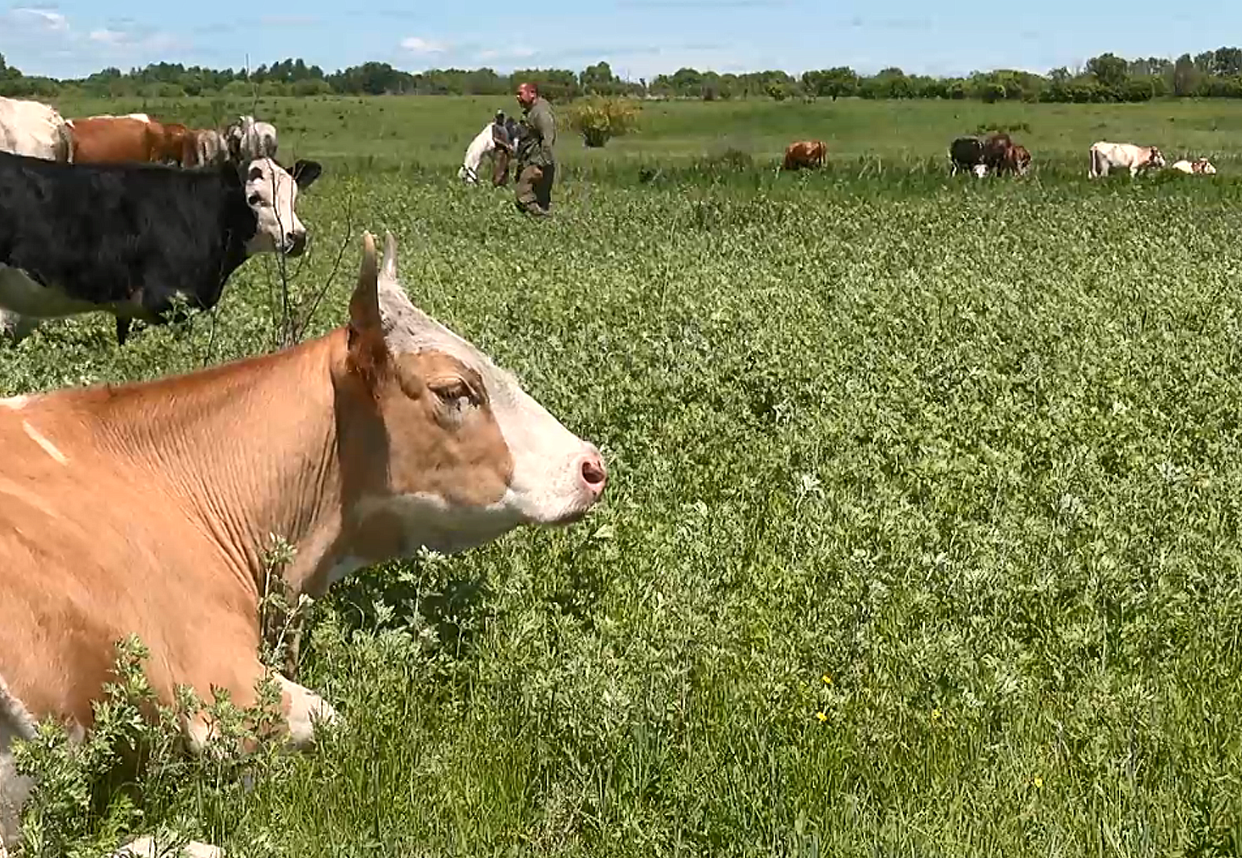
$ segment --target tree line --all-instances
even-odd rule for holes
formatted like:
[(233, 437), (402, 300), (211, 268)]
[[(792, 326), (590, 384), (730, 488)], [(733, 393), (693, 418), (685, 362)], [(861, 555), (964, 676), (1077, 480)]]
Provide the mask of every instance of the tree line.
[(909, 74), (894, 66), (866, 76), (846, 66), (807, 71), (796, 77), (782, 70), (729, 74), (685, 68), (647, 80), (623, 80), (603, 61), (576, 72), (560, 69), (524, 69), (505, 75), (490, 69), (435, 69), (413, 74), (380, 62), (370, 62), (329, 73), (298, 58), (249, 69), (216, 69), (163, 62), (125, 71), (108, 67), (85, 78), (63, 80), (24, 74), (0, 58), (0, 95), (37, 98), (73, 94), (119, 97), (171, 97), (210, 95), (223, 97), (405, 94), (436, 95), (504, 95), (512, 93), (518, 80), (532, 80), (552, 100), (566, 100), (589, 94), (716, 100), (761, 97), (777, 99), (861, 97), (867, 99), (935, 98), (998, 101), (1093, 102), (1144, 101), (1168, 96), (1242, 98), (1242, 48), (1224, 47), (1192, 56), (1186, 53), (1174, 60), (1164, 58), (1128, 59), (1107, 53), (1091, 58), (1081, 69), (1056, 68), (1043, 75), (1018, 70), (1000, 69), (955, 78)]

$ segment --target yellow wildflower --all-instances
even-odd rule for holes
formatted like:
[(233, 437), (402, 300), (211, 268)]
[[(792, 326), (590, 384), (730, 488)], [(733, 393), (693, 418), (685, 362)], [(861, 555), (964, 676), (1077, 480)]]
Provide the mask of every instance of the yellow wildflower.
[(824, 683), (829, 686), (833, 685), (833, 681), (830, 675), (825, 673), (821, 678)]
[(824, 711), (818, 711), (815, 717), (822, 723), (827, 721), (828, 717)]
[(933, 721), (939, 720), (942, 716), (942, 710), (938, 707), (934, 707), (931, 713), (931, 717)]
[(1037, 775), (1033, 780), (1033, 785), (1037, 788), (1043, 788), (1043, 781), (1042, 777)]

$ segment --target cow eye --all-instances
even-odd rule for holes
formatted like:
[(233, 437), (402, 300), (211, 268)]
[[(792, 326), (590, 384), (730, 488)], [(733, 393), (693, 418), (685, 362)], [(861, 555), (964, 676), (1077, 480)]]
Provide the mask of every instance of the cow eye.
[(252, 193), (248, 199), (248, 204), (251, 206), (258, 206), (262, 204), (262, 198), (260, 194), (256, 193)]
[(477, 404), (478, 400), (474, 391), (467, 382), (459, 378), (452, 378), (435, 382), (429, 385), (438, 398), (443, 402), (458, 408), (464, 404)]

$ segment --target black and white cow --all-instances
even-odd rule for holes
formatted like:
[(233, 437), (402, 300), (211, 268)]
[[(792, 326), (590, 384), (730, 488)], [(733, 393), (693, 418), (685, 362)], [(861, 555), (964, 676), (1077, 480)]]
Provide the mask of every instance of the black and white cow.
[(211, 309), (218, 301), (228, 277), (253, 254), (269, 252), (298, 256), (305, 250), (307, 231), (294, 210), (297, 195), (321, 175), (321, 164), (300, 159), (290, 172), (269, 158), (190, 169), (158, 164), (67, 164), (0, 152), (0, 325), (17, 341), (30, 333), (44, 319), (102, 310), (117, 316), (117, 344), (124, 344), (133, 318), (158, 325), (179, 298), (192, 308)]

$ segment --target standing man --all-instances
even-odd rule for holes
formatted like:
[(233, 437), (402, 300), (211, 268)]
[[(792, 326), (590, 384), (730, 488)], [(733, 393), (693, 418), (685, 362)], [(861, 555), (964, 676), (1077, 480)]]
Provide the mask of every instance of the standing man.
[(520, 211), (543, 217), (549, 216), (550, 198), (555, 171), (553, 148), (555, 141), (555, 123), (549, 103), (538, 94), (535, 84), (526, 81), (518, 87), (516, 98), (525, 113), (524, 128), (517, 147), (517, 164), (516, 205)]

